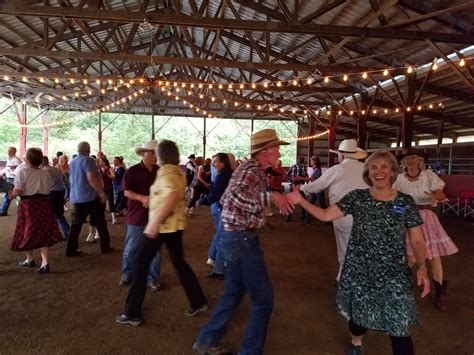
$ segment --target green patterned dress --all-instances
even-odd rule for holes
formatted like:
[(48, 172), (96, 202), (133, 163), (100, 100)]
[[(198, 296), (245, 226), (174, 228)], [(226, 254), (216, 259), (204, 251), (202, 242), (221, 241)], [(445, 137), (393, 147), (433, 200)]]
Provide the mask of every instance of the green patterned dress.
[(367, 190), (355, 190), (347, 194), (337, 205), (344, 215), (351, 214), (354, 219), (353, 227), (346, 254), (337, 294), (337, 305), (342, 315), (360, 326), (375, 330), (383, 331), (392, 336), (409, 336), (409, 327), (417, 321), (417, 314), (411, 281), (411, 272), (407, 264), (406, 255), (406, 230), (422, 224), (422, 220), (412, 197), (400, 192), (392, 201), (382, 201), (374, 199)]

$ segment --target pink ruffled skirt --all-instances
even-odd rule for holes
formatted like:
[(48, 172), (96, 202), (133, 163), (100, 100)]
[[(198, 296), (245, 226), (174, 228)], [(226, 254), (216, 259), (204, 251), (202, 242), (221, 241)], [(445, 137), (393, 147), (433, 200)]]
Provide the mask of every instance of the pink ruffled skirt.
[[(421, 226), (426, 247), (426, 251), (427, 259), (431, 260), (435, 257), (451, 255), (459, 251), (458, 249), (451, 239), (447, 234), (441, 224), (436, 213), (428, 209), (424, 210), (419, 210), (420, 214), (424, 222)], [(407, 255), (412, 256), (414, 255), (409, 243), (407, 241)]]

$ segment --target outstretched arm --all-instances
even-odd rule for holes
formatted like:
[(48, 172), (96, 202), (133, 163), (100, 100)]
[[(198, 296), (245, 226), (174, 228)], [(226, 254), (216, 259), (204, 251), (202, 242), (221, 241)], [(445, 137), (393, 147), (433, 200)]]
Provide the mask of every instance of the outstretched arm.
[(302, 208), (303, 208), (312, 215), (318, 219), (322, 221), (331, 221), (336, 220), (343, 217), (344, 215), (337, 205), (332, 205), (325, 209), (323, 209), (310, 203), (302, 197), (298, 188), (294, 188), (292, 192), (286, 195), (289, 201), (295, 204), (300, 204)]

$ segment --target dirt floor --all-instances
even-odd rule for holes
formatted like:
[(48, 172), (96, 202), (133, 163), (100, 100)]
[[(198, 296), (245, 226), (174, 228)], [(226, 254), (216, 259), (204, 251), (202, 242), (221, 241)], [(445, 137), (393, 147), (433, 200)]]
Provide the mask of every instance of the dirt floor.
[[(184, 315), (187, 302), (166, 254), (163, 250), (162, 273), (163, 291), (147, 293), (144, 308), (145, 323), (138, 329), (115, 324), (115, 318), (123, 308), (127, 288), (118, 287), (125, 225), (122, 219), (119, 225), (109, 225), (114, 253), (101, 256), (98, 244), (85, 243), (86, 227), (83, 228), (80, 246), (85, 255), (75, 258), (65, 258), (65, 243), (56, 244), (51, 251), (51, 273), (42, 277), (32, 270), (20, 269), (16, 264), (24, 258), (24, 253), (10, 252), (9, 247), (16, 220), (16, 206), (12, 205), (9, 216), (0, 218), (0, 355), (21, 354), (190, 354), (192, 344), (199, 329), (208, 319), (209, 313), (190, 318)], [(337, 270), (335, 244), (331, 225), (313, 221), (312, 226), (306, 226), (297, 221), (287, 223), (280, 215), (268, 218), (275, 230), (261, 230), (261, 240), (275, 290), (275, 308), (268, 331), (265, 354), (345, 354), (348, 348), (349, 338), (345, 321), (335, 311), (335, 287), (333, 281)], [(460, 253), (445, 259), (445, 273), (449, 283), (449, 310), (443, 313), (434, 308), (429, 299), (418, 300), (421, 322), (413, 331), (416, 354), (474, 354), (474, 257), (474, 236), (472, 223), (451, 217), (444, 220), (447, 229), (460, 249)], [(209, 269), (205, 264), (208, 246), (213, 230), (208, 208), (200, 207), (198, 216), (191, 217), (185, 235), (185, 246), (187, 259), (198, 276), (211, 305), (215, 305), (223, 286), (222, 282), (205, 277)], [(223, 343), (237, 352), (250, 310), (247, 298), (236, 314)], [(391, 354), (388, 336), (371, 331), (364, 342), (365, 354)]]

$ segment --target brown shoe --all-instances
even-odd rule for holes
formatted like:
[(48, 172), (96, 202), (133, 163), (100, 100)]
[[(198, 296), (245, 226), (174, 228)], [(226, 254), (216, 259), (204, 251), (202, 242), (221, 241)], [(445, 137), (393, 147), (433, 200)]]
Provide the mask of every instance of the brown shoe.
[(447, 306), (447, 299), (446, 295), (447, 289), (447, 281), (443, 281), (441, 285), (438, 281), (434, 281), (435, 289), (435, 305), (439, 310), (444, 311), (446, 310)]

